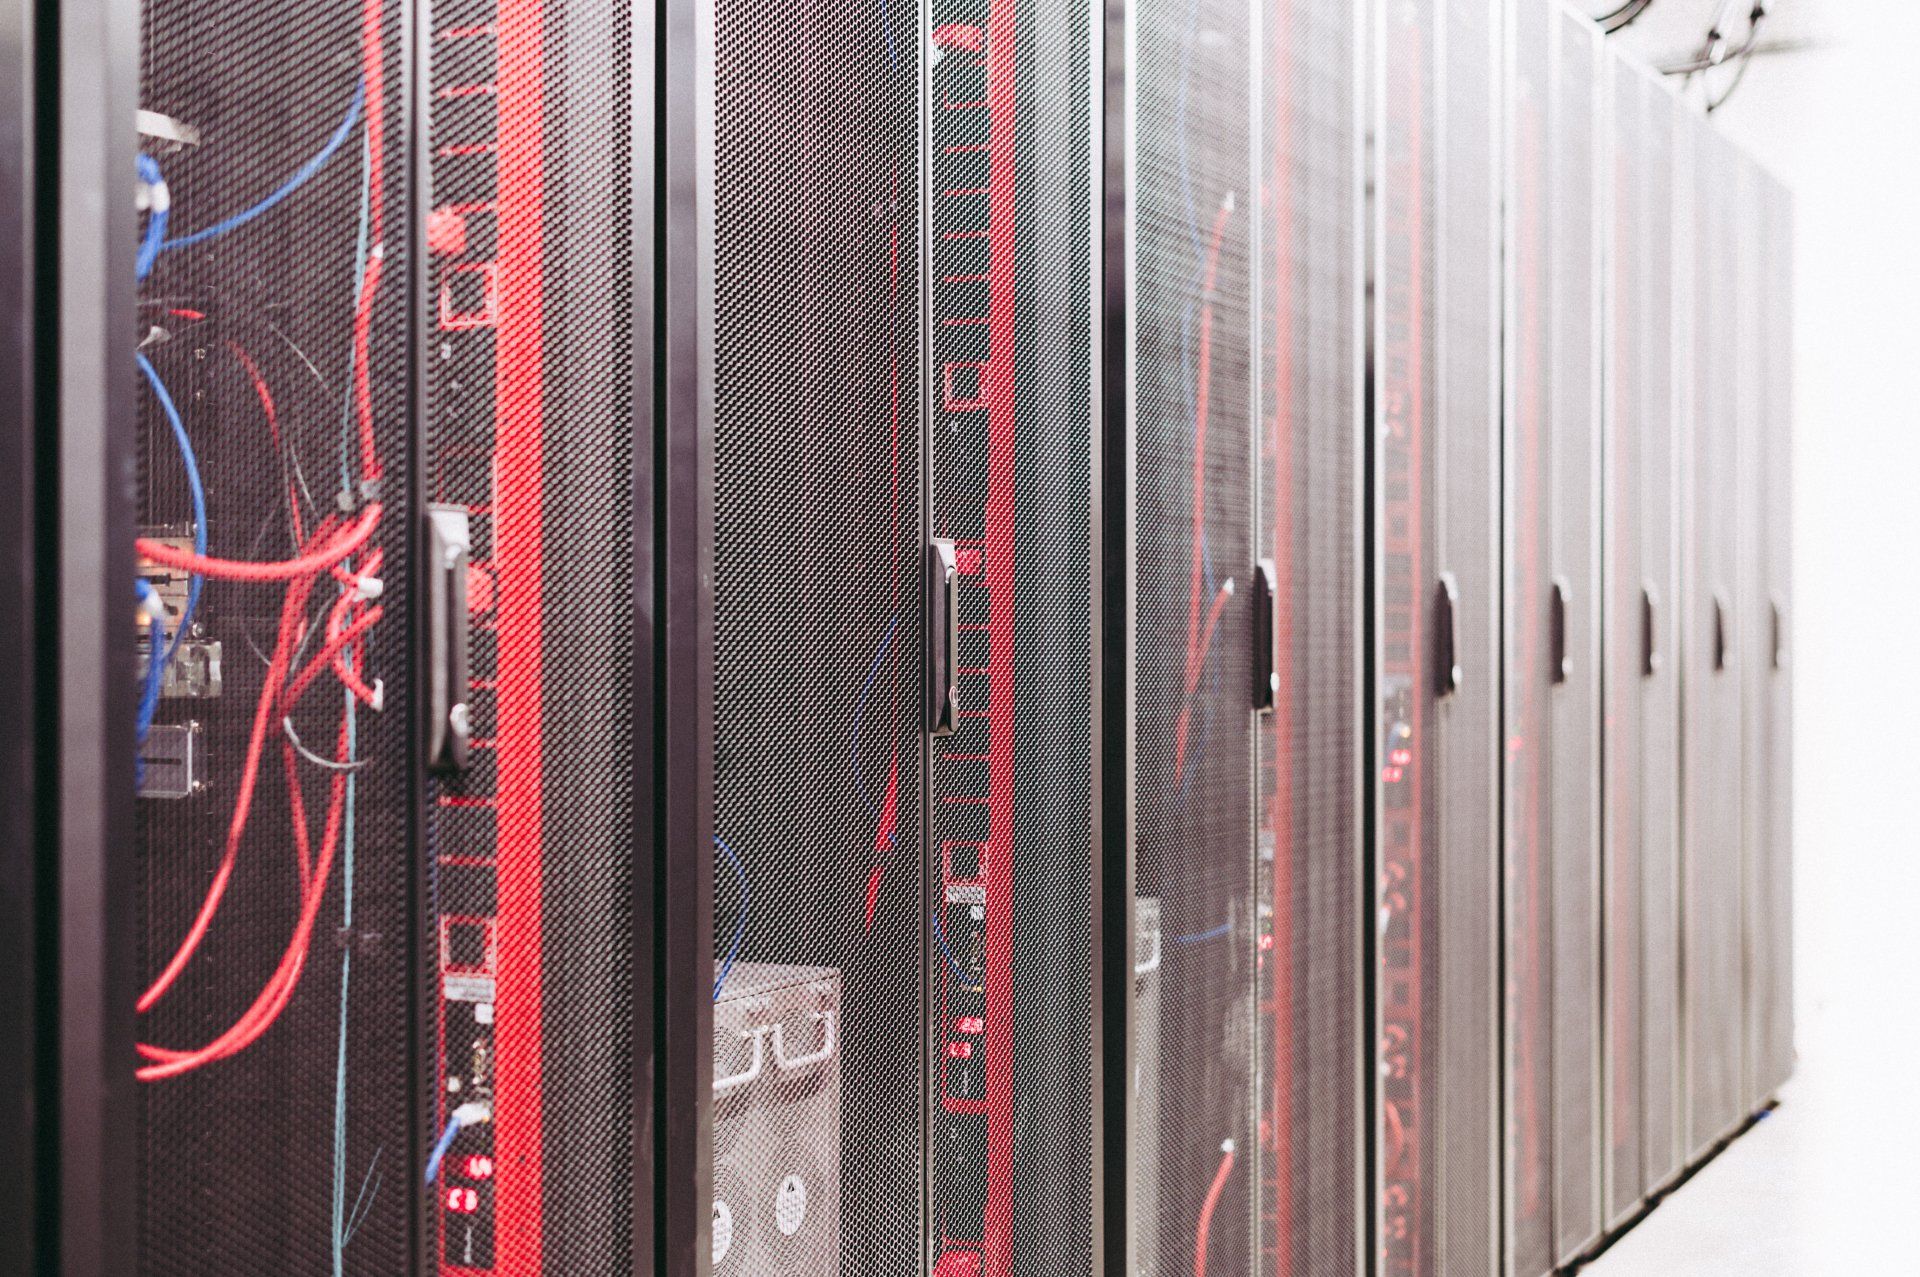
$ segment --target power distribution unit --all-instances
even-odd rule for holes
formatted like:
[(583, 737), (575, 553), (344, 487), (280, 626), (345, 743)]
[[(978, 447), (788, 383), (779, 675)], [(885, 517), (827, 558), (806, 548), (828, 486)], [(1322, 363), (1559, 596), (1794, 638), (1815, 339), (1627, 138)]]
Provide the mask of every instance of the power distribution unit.
[(1621, 57), (1609, 57), (1607, 73), (1610, 114), (1607, 174), (1611, 195), (1604, 363), (1607, 371), (1604, 483), (1605, 638), (1604, 885), (1607, 1224), (1618, 1227), (1680, 1172), (1681, 1034), (1678, 823), (1679, 814), (1678, 495), (1680, 372), (1675, 281), (1680, 267), (1672, 219), (1677, 153), (1687, 124), (1682, 104), (1657, 74)]
[(1500, 564), (1502, 22), (1496, 6), (1450, 2), (1376, 7), (1379, 89), (1374, 96), (1373, 417), (1375, 511), (1373, 786), (1376, 825), (1373, 958), (1378, 1002), (1373, 1061), (1377, 1092), (1372, 1118), (1378, 1208), (1369, 1230), (1381, 1272), (1399, 1277), (1493, 1274), (1500, 1257), (1499, 875), (1497, 862)]

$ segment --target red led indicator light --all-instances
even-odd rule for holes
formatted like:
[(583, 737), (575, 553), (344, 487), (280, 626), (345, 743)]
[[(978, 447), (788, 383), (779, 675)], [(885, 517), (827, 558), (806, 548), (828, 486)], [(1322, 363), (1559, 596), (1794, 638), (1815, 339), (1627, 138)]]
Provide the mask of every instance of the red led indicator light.
[(960, 1034), (980, 1035), (984, 1033), (984, 1018), (975, 1016), (954, 1018), (953, 1023), (953, 1032)]
[(1401, 767), (1395, 766), (1389, 766), (1383, 770), (1383, 780), (1387, 783), (1397, 783), (1402, 779), (1403, 771)]
[(950, 1041), (945, 1049), (949, 1059), (970, 1059), (974, 1052), (974, 1043), (967, 1041)]
[(446, 1196), (446, 1205), (448, 1210), (455, 1213), (466, 1214), (474, 1213), (478, 1206), (478, 1193), (471, 1187), (453, 1187), (448, 1190)]
[(1404, 748), (1395, 748), (1389, 755), (1390, 761), (1395, 765), (1404, 767), (1412, 761), (1412, 752)]
[(484, 1155), (470, 1155), (462, 1162), (462, 1172), (468, 1179), (483, 1180), (490, 1178), (494, 1172), (494, 1162), (491, 1157)]

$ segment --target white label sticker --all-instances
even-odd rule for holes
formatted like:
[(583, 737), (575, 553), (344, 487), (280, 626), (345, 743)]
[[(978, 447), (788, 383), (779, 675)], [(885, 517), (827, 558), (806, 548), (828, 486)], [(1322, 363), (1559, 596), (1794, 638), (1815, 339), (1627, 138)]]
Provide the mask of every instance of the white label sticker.
[(716, 1199), (713, 1203), (711, 1262), (717, 1266), (724, 1260), (730, 1250), (733, 1238), (733, 1216), (730, 1206), (724, 1201)]
[(776, 1223), (782, 1234), (790, 1237), (797, 1233), (804, 1223), (807, 1205), (807, 1191), (804, 1181), (797, 1175), (789, 1174), (782, 1181), (777, 1191), (775, 1206)]

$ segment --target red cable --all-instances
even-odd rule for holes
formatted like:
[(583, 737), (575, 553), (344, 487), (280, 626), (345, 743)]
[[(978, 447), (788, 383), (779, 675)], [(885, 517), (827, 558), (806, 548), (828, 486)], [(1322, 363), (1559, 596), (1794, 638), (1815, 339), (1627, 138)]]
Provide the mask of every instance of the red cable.
[(265, 563), (223, 559), (198, 555), (144, 538), (136, 539), (136, 549), (141, 556), (151, 562), (211, 577), (256, 582), (290, 580), (328, 570), (350, 555), (368, 540), (381, 517), (382, 507), (378, 502), (366, 507), (358, 521), (324, 546), (293, 560)]
[[(268, 429), (277, 454), (285, 451), (278, 423), (277, 408), (269, 388), (250, 353), (234, 339), (226, 339), (226, 345), (244, 370), (263, 409)], [(295, 543), (299, 544), (305, 542), (297, 491), (290, 475), (287, 482), (287, 493), (291, 522)]]
[(1196, 1236), (1194, 1271), (1195, 1277), (1206, 1277), (1208, 1247), (1211, 1221), (1234, 1165), (1234, 1151), (1232, 1141), (1227, 1141), (1223, 1147), (1223, 1158), (1205, 1198), (1199, 1215)]
[[(381, 618), (381, 608), (367, 609), (359, 588), (362, 577), (376, 569), (381, 552), (374, 550), (363, 574), (348, 573), (338, 565), (368, 540), (381, 517), (381, 504), (372, 502), (355, 525), (342, 532), (330, 515), (302, 548), (332, 537), (317, 549), (286, 563), (260, 564), (185, 554), (145, 540), (135, 543), (147, 560), (209, 576), (252, 581), (288, 580), (278, 640), (263, 687), (223, 862), (187, 940), (137, 1006), (143, 1012), (165, 993), (198, 946), (225, 892), (251, 804), (269, 710), (280, 706), (283, 717), (320, 670), (331, 664), (354, 693), (369, 702), (374, 696), (343, 659), (349, 646), (364, 661), (366, 632)], [(318, 860), (310, 862), (303, 790), (290, 741), (283, 748), (301, 896), (301, 912), (281, 961), (246, 1012), (218, 1038), (189, 1053), (140, 1043), (138, 1053), (155, 1063), (136, 1070), (137, 1079), (158, 1082), (243, 1050), (273, 1025), (299, 983), (342, 825), (346, 774), (335, 773)], [(367, 0), (363, 8), (362, 53), (366, 85), (369, 206), (372, 245), (356, 308), (354, 393), (359, 426), (363, 477), (370, 485), (382, 477), (374, 427), (370, 373), (371, 326), (383, 255), (384, 213), (384, 95), (381, 0)], [(341, 582), (344, 593), (329, 614), (328, 643), (300, 675), (285, 697), (280, 696), (317, 574), (325, 570)], [(253, 361), (235, 346), (266, 412), (277, 443), (277, 416), (268, 390)], [(336, 748), (337, 761), (348, 761), (348, 722), (343, 711)], [(340, 618), (350, 608), (359, 610), (354, 621), (342, 628)]]
[(1202, 549), (1206, 508), (1206, 428), (1210, 410), (1210, 376), (1213, 305), (1212, 300), (1224, 230), (1232, 210), (1231, 202), (1223, 202), (1213, 225), (1202, 289), (1201, 329), (1197, 362), (1192, 486), (1190, 593), (1184, 695), (1175, 734), (1174, 784), (1178, 786), (1182, 780), (1191, 709), (1189, 704), (1204, 665), (1215, 623), (1229, 593), (1224, 586), (1217, 594), (1203, 635), (1200, 620), (1203, 567)]
[(136, 1011), (146, 1012), (167, 992), (204, 938), (228, 885), (250, 812), (266, 730), (296, 640), (298, 625), (311, 584), (311, 580), (291, 585), (283, 603), (278, 639), (257, 706), (235, 805), (221, 863), (191, 927), (169, 962), (137, 1001)]

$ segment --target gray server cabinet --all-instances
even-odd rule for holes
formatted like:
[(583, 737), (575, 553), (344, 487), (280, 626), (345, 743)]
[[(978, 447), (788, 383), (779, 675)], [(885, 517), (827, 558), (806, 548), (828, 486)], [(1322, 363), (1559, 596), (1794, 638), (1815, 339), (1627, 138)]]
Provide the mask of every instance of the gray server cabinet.
[(1508, 1264), (1519, 1277), (1546, 1273), (1584, 1252), (1601, 1234), (1600, 1088), (1599, 655), (1599, 200), (1601, 45), (1597, 26), (1576, 10), (1522, 0), (1514, 12), (1509, 146), (1505, 572), (1504, 836), (1506, 904), (1509, 1231)]
[(1490, 1274), (1497, 1268), (1500, 1247), (1497, 801), (1499, 713), (1500, 119), (1500, 8), (1486, 3), (1437, 1), (1375, 8), (1373, 335), (1375, 608), (1376, 1030), (1376, 1253), (1386, 1274)]
[(1690, 297), (1686, 333), (1689, 368), (1683, 465), (1682, 772), (1683, 1007), (1686, 1025), (1687, 1118), (1683, 1145), (1694, 1161), (1731, 1133), (1746, 1114), (1742, 1083), (1741, 700), (1736, 664), (1739, 512), (1734, 495), (1739, 466), (1735, 332), (1728, 326), (1737, 304), (1738, 155), (1703, 119), (1687, 128), (1690, 169), (1682, 262), (1690, 264), (1683, 285)]
[(1673, 623), (1678, 596), (1674, 286), (1673, 203), (1676, 141), (1685, 125), (1682, 105), (1657, 73), (1617, 55), (1608, 59), (1610, 216), (1606, 266), (1604, 507), (1605, 727), (1603, 769), (1605, 1012), (1605, 1120), (1606, 1218), (1610, 1227), (1624, 1223), (1653, 1190), (1671, 1180), (1682, 1165), (1678, 1140), (1679, 1085), (1678, 747), (1680, 703)]
[(1743, 1059), (1746, 1106), (1751, 1112), (1763, 1108), (1792, 1070), (1791, 756), (1787, 626), (1791, 573), (1790, 415), (1792, 343), (1792, 196), (1774, 178), (1747, 164), (1742, 181), (1741, 330), (1741, 417), (1743, 520), (1742, 631), (1745, 775), (1743, 792), (1746, 1034)]

